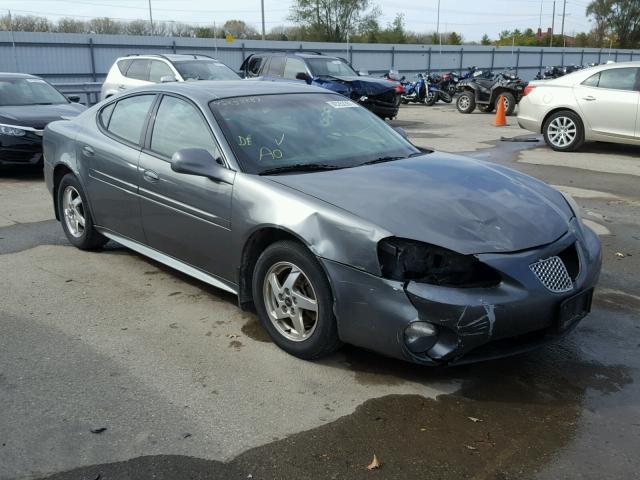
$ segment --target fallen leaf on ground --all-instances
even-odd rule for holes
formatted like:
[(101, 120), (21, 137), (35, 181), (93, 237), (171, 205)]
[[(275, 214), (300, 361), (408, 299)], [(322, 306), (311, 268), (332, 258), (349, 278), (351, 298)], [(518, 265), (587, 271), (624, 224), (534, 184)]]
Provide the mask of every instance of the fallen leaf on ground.
[(473, 451), (477, 450), (477, 448), (473, 446), (469, 445), (466, 445), (466, 448)]
[(107, 427), (98, 427), (100, 428), (95, 428), (90, 430), (90, 432), (96, 434), (100, 434), (107, 430)]
[(480, 422), (484, 421), (480, 419), (475, 417), (468, 417), (468, 419), (475, 423)]
[(381, 464), (378, 459), (376, 455), (374, 454), (371, 462), (367, 467), (368, 470), (372, 470), (379, 469), (381, 466)]
[(624, 258), (625, 256), (625, 254), (621, 252), (616, 252), (615, 255), (620, 258)]
[(233, 334), (227, 334), (226, 337), (231, 339), (238, 338), (239, 338), (239, 335)]

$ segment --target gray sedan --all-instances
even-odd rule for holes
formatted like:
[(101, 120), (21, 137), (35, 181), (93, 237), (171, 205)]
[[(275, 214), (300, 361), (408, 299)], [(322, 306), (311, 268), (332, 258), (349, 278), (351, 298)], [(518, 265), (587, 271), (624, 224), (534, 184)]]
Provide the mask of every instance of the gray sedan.
[(601, 264), (599, 239), (582, 221), (576, 203), (540, 181), (495, 164), (418, 148), (370, 112), (337, 94), (304, 85), (267, 82), (202, 82), (145, 86), (95, 106), (73, 120), (50, 123), (44, 134), (45, 176), (57, 216), (70, 242), (81, 249), (98, 249), (110, 239), (216, 287), (237, 294), (240, 307), (255, 310), (274, 342), (287, 352), (306, 359), (320, 358), (347, 343), (413, 362), (435, 365), (482, 359), (519, 352), (565, 334), (588, 313)]

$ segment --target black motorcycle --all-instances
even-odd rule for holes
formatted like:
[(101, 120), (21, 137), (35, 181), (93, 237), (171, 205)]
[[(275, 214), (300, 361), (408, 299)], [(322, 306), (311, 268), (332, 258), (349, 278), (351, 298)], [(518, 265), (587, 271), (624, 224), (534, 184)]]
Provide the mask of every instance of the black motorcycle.
[(527, 84), (513, 73), (509, 71), (505, 71), (492, 79), (480, 77), (470, 78), (459, 82), (458, 87), (460, 94), (457, 99), (456, 106), (459, 112), (465, 114), (472, 113), (477, 106), (481, 111), (488, 113), (492, 112), (496, 107), (498, 99), (502, 96), (505, 100), (505, 111), (506, 115), (512, 115), (517, 104), (523, 96), (523, 91)]
[(414, 103), (426, 103), (427, 97), (427, 83), (423, 74), (419, 73), (415, 82), (407, 82), (403, 77), (400, 84), (404, 87), (404, 91), (401, 96), (401, 100), (403, 104)]
[(427, 96), (425, 103), (430, 106), (434, 105), (437, 101), (441, 100), (446, 103), (451, 103), (453, 98), (444, 86), (442, 76), (434, 73), (430, 73), (426, 76), (427, 90)]

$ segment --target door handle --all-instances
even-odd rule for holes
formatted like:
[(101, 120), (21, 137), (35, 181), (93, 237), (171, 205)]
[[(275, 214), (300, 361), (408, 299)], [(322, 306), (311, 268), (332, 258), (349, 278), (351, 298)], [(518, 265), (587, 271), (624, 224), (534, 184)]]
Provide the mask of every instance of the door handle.
[(82, 147), (82, 152), (84, 156), (91, 157), (95, 154), (94, 149), (89, 146), (86, 145)]
[(155, 183), (159, 180), (159, 176), (156, 172), (149, 170), (145, 170), (143, 173), (143, 178), (147, 181), (151, 183)]
[(589, 101), (595, 101), (596, 99), (595, 97), (591, 96), (586, 96), (588, 97), (583, 97), (584, 100)]
[(126, 88), (124, 84), (120, 84), (119, 86), (118, 84), (118, 89), (123, 90)]

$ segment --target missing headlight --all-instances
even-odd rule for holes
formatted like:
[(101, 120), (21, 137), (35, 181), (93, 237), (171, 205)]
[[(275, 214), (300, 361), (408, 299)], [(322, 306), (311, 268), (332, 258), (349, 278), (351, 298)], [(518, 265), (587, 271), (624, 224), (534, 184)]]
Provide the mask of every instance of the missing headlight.
[(481, 262), (471, 255), (463, 255), (444, 248), (408, 239), (391, 237), (380, 241), (378, 245), (378, 256), (383, 277), (398, 281), (414, 281), (442, 286), (470, 288), (475, 287), (487, 287), (497, 285), (501, 280), (499, 273), (492, 268)]

